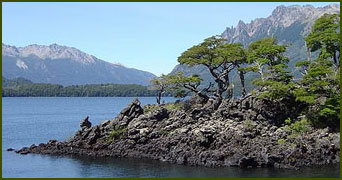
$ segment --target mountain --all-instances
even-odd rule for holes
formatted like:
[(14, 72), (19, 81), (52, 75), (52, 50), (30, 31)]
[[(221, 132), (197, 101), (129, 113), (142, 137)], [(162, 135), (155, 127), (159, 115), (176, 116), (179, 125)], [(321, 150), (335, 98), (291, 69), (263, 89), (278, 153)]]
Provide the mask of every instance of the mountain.
[[(279, 6), (273, 11), (271, 15), (266, 18), (258, 18), (248, 23), (244, 23), (243, 21), (239, 21), (236, 27), (227, 27), (221, 35), (225, 39), (227, 43), (242, 43), (246, 48), (252, 41), (269, 36), (273, 36), (277, 38), (278, 42), (282, 44), (290, 44), (286, 53), (290, 60), (289, 65), (292, 70), (297, 61), (306, 59), (306, 51), (304, 43), (304, 38), (311, 30), (314, 21), (325, 13), (331, 14), (336, 13), (340, 13), (340, 4), (331, 4), (327, 6), (316, 8), (310, 5), (298, 6), (300, 5), (284, 6)], [(210, 74), (205, 67), (200, 65), (198, 66), (189, 67), (182, 65), (178, 65), (172, 70), (171, 74), (172, 74), (178, 71), (183, 71), (185, 75), (189, 75), (196, 74), (201, 76), (205, 84), (213, 80)], [(252, 79), (251, 74), (246, 79)], [(298, 72), (294, 71), (294, 75), (298, 75)], [(239, 76), (234, 75), (234, 79)]]
[(20, 77), (30, 80), (36, 83), (49, 83), (65, 85), (98, 84), (104, 83), (127, 84), (131, 84), (148, 85), (150, 80), (156, 76), (151, 73), (131, 68), (124, 67), (123, 65), (110, 63), (99, 59), (91, 55), (85, 53), (75, 48), (53, 44), (48, 46), (40, 45), (31, 45), (24, 47), (18, 47), (2, 44), (2, 75), (5, 77), (10, 79)]

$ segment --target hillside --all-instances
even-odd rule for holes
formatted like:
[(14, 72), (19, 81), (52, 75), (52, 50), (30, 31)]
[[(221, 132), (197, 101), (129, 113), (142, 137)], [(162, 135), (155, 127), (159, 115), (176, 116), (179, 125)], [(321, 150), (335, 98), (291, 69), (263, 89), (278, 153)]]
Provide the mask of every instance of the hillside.
[(99, 59), (91, 55), (85, 53), (75, 48), (53, 44), (48, 46), (38, 45), (31, 45), (24, 47), (18, 47), (2, 44), (2, 58), (3, 76), (10, 79), (20, 77), (39, 83), (49, 83), (65, 85), (98, 84), (104, 83), (127, 84), (131, 84), (148, 85), (150, 80), (156, 76), (148, 72), (126, 67), (122, 65), (110, 63)]

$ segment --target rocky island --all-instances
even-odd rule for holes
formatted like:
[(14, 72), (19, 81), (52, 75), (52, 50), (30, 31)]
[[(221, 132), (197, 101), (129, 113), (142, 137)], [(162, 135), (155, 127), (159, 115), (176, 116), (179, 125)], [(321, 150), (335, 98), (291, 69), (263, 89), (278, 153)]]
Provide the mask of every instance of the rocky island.
[[(289, 126), (282, 126), (275, 120), (284, 117), (288, 117), (296, 107), (268, 102), (249, 95), (245, 98), (222, 102), (217, 110), (211, 110), (212, 101), (204, 102), (198, 97), (193, 97), (184, 102), (177, 102), (171, 105), (179, 107), (170, 110), (170, 104), (155, 106), (150, 112), (145, 112), (137, 98), (131, 103), (115, 118), (94, 126), (90, 123), (88, 117), (81, 121), (81, 127), (71, 139), (64, 141), (51, 140), (45, 144), (34, 145), (15, 151), (21, 154), (31, 153), (61, 155), (79, 155), (113, 157), (124, 157), (147, 158), (181, 164), (211, 166), (267, 167), (286, 168), (296, 168), (307, 166), (340, 163), (340, 134), (331, 132), (328, 128), (315, 130), (308, 125), (303, 125), (308, 129), (303, 133), (297, 132)], [(190, 103), (192, 108), (187, 109)]]

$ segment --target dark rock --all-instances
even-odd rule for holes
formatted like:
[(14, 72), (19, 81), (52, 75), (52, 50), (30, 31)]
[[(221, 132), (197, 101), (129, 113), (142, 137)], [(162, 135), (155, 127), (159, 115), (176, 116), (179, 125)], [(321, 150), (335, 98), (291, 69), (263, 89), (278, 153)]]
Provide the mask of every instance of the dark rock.
[(327, 129), (318, 130), (311, 128), (304, 134), (300, 134), (295, 138), (289, 138), (288, 133), (283, 127), (279, 127), (277, 118), (283, 116), (289, 112), (277, 112), (281, 110), (286, 111), (291, 108), (258, 99), (252, 96), (248, 96), (243, 99), (223, 100), (217, 110), (213, 110), (213, 100), (206, 101), (191, 99), (194, 105), (187, 109), (169, 111), (165, 107), (161, 106), (144, 115), (139, 100), (135, 100), (131, 103), (115, 118), (92, 127), (84, 123), (83, 128), (76, 132), (75, 136), (66, 141), (51, 140), (45, 144), (33, 145), (14, 152), (21, 154), (35, 153), (42, 154), (100, 156), (109, 157), (132, 157), (156, 159), (181, 164), (209, 166), (238, 166), (243, 168), (254, 167), (297, 168), (304, 166), (321, 165), (340, 162), (340, 134), (331, 132)]
[(12, 148), (8, 148), (7, 151), (14, 151), (14, 149)]
[(259, 165), (255, 158), (253, 157), (244, 157), (240, 159), (238, 165), (241, 167), (257, 167)]
[(89, 120), (89, 117), (88, 116), (80, 122), (80, 126), (82, 130), (83, 129), (90, 128), (92, 124), (91, 123)]

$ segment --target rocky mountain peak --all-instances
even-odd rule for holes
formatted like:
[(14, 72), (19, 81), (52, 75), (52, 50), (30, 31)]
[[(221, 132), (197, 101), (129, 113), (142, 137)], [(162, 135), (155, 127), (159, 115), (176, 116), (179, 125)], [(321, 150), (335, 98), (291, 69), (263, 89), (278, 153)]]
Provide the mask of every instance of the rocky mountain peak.
[(221, 36), (227, 39), (227, 42), (239, 42), (246, 45), (252, 40), (257, 39), (261, 37), (274, 35), (276, 29), (283, 28), (281, 29), (287, 28), (291, 26), (296, 23), (301, 24), (305, 24), (305, 29), (300, 33), (304, 35), (310, 31), (312, 25), (316, 19), (325, 13), (331, 14), (334, 13), (340, 13), (340, 5), (336, 3), (324, 7), (316, 8), (311, 5), (296, 5), (286, 6), (282, 5), (277, 7), (272, 13), (271, 15), (266, 18), (258, 18), (254, 20), (247, 24), (240, 20), (236, 27), (227, 27)]
[(33, 55), (37, 56), (42, 59), (71, 59), (85, 64), (94, 63), (95, 63), (96, 59), (95, 57), (87, 54), (75, 48), (71, 47), (63, 46), (57, 44), (53, 44), (46, 46), (47, 45), (42, 45), (32, 44), (34, 45), (30, 45), (23, 47), (18, 48), (21, 57), (27, 57), (31, 55)]

